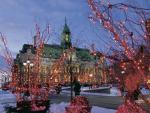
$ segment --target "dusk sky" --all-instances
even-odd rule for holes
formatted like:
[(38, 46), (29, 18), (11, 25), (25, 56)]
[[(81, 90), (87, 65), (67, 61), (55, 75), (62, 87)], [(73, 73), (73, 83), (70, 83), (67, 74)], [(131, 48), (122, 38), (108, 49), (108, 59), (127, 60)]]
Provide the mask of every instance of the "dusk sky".
[(44, 27), (49, 22), (52, 32), (50, 43), (58, 43), (63, 27), (65, 18), (66, 17), (67, 18), (67, 22), (71, 30), (73, 40), (81, 40), (79, 41), (83, 47), (86, 42), (92, 43), (94, 39), (93, 40), (94, 35), (91, 33), (92, 25), (88, 19), (89, 13), (90, 12), (87, 4), (86, 0), (0, 0), (0, 32), (2, 32), (7, 37), (8, 43), (10, 50), (16, 53), (17, 52), (21, 49), (23, 44), (26, 43), (31, 43), (32, 37), (34, 36), (35, 30), (35, 25), (36, 23), (40, 26)]
[[(40, 26), (44, 27), (47, 23), (50, 24), (51, 29), (52, 33), (50, 42), (48, 43), (58, 43), (63, 28), (65, 17), (67, 18), (67, 22), (71, 30), (72, 36), (72, 41), (79, 40), (78, 46), (89, 48), (90, 44), (95, 43), (96, 47), (96, 48), (100, 49), (103, 48), (103, 43), (97, 36), (95, 32), (100, 29), (95, 29), (95, 26), (89, 21), (88, 17), (90, 14), (90, 10), (87, 3), (87, 0), (0, 0), (0, 32), (2, 32), (7, 37), (9, 48), (13, 53), (17, 53), (21, 49), (23, 44), (26, 43), (31, 43), (32, 41), (32, 37), (34, 36), (35, 32), (35, 25), (36, 23)], [(142, 6), (146, 4), (150, 6), (150, 4), (147, 4), (149, 0), (144, 0), (147, 2), (141, 2)], [(120, 2), (125, 0), (113, 0), (116, 2)], [(133, 0), (136, 1), (145, 1), (143, 0)], [(101, 31), (99, 31), (100, 35)]]

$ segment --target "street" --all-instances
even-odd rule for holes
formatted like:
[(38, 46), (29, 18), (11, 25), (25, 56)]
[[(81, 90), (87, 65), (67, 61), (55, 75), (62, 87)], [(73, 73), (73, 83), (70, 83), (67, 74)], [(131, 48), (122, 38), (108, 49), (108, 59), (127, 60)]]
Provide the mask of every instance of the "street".
[[(113, 109), (117, 109), (118, 106), (122, 104), (121, 103), (123, 102), (123, 99), (121, 97), (117, 96), (99, 96), (93, 95), (95, 96), (91, 95), (83, 95), (81, 96), (86, 96), (89, 100), (91, 106), (96, 106), (108, 108)], [(70, 95), (65, 93), (63, 93), (59, 95), (51, 95), (50, 97), (51, 103), (56, 103), (65, 102), (69, 102), (70, 100)]]
[[(95, 106), (107, 108), (112, 109), (117, 109), (119, 106), (120, 105), (123, 103), (123, 98), (119, 96), (105, 96), (89, 95), (83, 95), (82, 93), (82, 96), (84, 96), (88, 98), (91, 106)], [(70, 102), (70, 94), (66, 93), (62, 93), (59, 95), (51, 95), (50, 98), (51, 104), (54, 103), (69, 102)], [(145, 108), (147, 112), (150, 113), (150, 109), (148, 105), (144, 104), (141, 105), (144, 106), (144, 110)]]

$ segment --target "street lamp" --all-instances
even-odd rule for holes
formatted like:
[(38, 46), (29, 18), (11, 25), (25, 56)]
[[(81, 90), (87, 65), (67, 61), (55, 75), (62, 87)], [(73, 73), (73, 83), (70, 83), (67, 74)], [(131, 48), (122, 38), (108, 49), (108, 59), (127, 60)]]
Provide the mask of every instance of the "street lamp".
[(26, 67), (27, 65), (27, 70), (28, 73), (27, 76), (28, 74), (27, 78), (28, 84), (30, 87), (30, 67), (33, 67), (35, 65), (32, 63), (28, 60), (22, 64)]

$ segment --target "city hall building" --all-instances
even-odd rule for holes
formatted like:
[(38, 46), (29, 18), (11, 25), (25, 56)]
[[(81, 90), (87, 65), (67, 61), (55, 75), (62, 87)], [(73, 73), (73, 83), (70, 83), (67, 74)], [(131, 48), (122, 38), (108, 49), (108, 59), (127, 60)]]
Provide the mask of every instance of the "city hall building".
[(98, 83), (107, 82), (106, 64), (106, 63), (103, 58), (103, 57), (96, 55), (92, 55), (90, 51), (91, 50), (89, 50), (85, 48), (74, 47), (74, 51), (71, 54), (71, 63), (70, 60), (65, 60), (61, 63), (58, 63), (62, 60), (60, 59), (68, 49), (72, 46), (71, 37), (71, 33), (69, 28), (66, 22), (65, 23), (61, 36), (61, 41), (60, 45), (54, 44), (44, 44), (42, 54), (40, 58), (40, 62), (39, 71), (34, 71), (38, 64), (35, 61), (37, 52), (36, 51), (37, 48), (30, 44), (24, 44), (22, 48), (17, 55), (14, 61), (14, 72), (19, 79), (20, 82), (24, 82), (28, 81), (30, 75), (30, 78), (35, 78), (39, 77), (40, 81), (45, 83), (50, 81), (51, 80), (54, 82), (60, 83), (61, 82), (65, 83), (66, 82), (70, 82), (70, 65), (72, 68), (72, 74), (73, 78), (76, 77), (80, 82), (85, 83)]

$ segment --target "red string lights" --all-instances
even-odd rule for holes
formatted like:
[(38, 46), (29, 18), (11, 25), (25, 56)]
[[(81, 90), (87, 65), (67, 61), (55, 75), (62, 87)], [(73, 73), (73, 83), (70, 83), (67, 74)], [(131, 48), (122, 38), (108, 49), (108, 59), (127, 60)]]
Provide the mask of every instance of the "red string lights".
[[(128, 4), (120, 3), (113, 4), (111, 0), (109, 1), (104, 1), (88, 0), (89, 7), (91, 8), (93, 16), (90, 16), (90, 20), (94, 20), (94, 24), (99, 23), (101, 27), (102, 27), (112, 35), (107, 37), (110, 39), (106, 38), (111, 41), (111, 46), (116, 49), (113, 49), (109, 55), (113, 57), (114, 54), (115, 56), (116, 54), (115, 59), (111, 59), (112, 60), (116, 61), (111, 63), (116, 64), (117, 64), (121, 72), (119, 73), (116, 72), (114, 73), (117, 79), (121, 86), (124, 86), (127, 91), (127, 96), (125, 99), (127, 102), (129, 96), (131, 100), (133, 100), (128, 103), (123, 104), (123, 107), (124, 106), (122, 110), (118, 109), (118, 113), (126, 113), (130, 112), (137, 113), (144, 113), (144, 111), (141, 111), (140, 108), (136, 108), (137, 106), (134, 102), (135, 100), (131, 97), (134, 95), (135, 91), (139, 89), (140, 85), (145, 84), (146, 86), (149, 79), (149, 72), (150, 70), (144, 68), (149, 68), (150, 66), (149, 62), (150, 56), (150, 50), (149, 52), (150, 44), (150, 38), (148, 34), (150, 33), (149, 21), (148, 21), (150, 17), (150, 9), (136, 7), (136, 6)], [(111, 60), (107, 53), (103, 53), (103, 57), (104, 55), (107, 60)], [(149, 104), (149, 102), (145, 97), (145, 102)], [(128, 111), (125, 109), (131, 108), (133, 107), (133, 109)], [(123, 79), (121, 79), (121, 74), (123, 77)], [(143, 97), (145, 96), (141, 94)], [(112, 40), (110, 40), (111, 37)]]
[(73, 99), (70, 103), (69, 107), (66, 108), (66, 112), (64, 113), (90, 113), (91, 112), (91, 108), (88, 101), (86, 97), (81, 96), (77, 96), (74, 98)]

